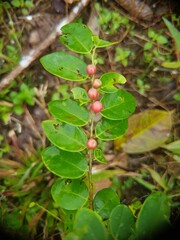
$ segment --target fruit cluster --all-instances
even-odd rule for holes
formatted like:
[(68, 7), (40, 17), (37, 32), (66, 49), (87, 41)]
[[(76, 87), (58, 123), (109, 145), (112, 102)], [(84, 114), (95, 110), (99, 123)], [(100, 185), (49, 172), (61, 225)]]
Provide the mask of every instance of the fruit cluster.
[[(102, 83), (100, 79), (94, 79), (92, 85), (93, 86), (89, 89), (88, 94), (89, 99), (93, 101), (91, 105), (91, 110), (95, 113), (100, 113), (103, 108), (103, 106), (101, 102), (97, 100), (99, 96), (98, 88), (101, 87)], [(87, 73), (90, 77), (93, 77), (96, 72), (96, 66), (91, 64), (89, 64), (86, 69)], [(91, 149), (95, 149), (97, 145), (97, 141), (95, 140), (96, 139), (90, 138), (87, 143), (87, 148)]]

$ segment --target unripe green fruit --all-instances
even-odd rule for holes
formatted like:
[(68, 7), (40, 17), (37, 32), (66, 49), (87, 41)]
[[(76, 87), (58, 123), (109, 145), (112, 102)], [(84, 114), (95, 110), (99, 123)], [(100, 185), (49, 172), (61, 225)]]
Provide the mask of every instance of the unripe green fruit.
[(95, 149), (97, 145), (97, 141), (95, 139), (91, 138), (87, 141), (87, 148), (90, 149)]
[(91, 108), (92, 111), (96, 113), (102, 112), (101, 111), (103, 108), (103, 106), (101, 102), (99, 101), (94, 101), (96, 102), (92, 103)]
[(96, 66), (92, 64), (88, 64), (90, 65), (87, 65), (86, 71), (89, 76), (92, 77), (96, 72)]
[(97, 100), (97, 99), (99, 95), (98, 91), (94, 88), (90, 88), (88, 92), (88, 97), (92, 100)]
[(92, 86), (94, 87), (92, 88), (99, 89), (97, 88), (101, 87), (102, 83), (100, 79), (95, 79), (93, 82)]

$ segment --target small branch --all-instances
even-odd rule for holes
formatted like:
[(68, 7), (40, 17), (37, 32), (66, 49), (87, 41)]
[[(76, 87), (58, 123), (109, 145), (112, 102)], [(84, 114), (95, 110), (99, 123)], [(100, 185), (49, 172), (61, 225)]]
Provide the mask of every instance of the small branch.
[(6, 77), (1, 80), (0, 85), (0, 91), (7, 86), (20, 74), (27, 68), (29, 67), (31, 63), (37, 59), (42, 53), (42, 52), (50, 46), (61, 33), (61, 30), (62, 26), (71, 22), (77, 17), (82, 10), (90, 1), (91, 0), (81, 0), (71, 11), (69, 15), (61, 20), (55, 27), (51, 34), (41, 43), (34, 49), (32, 50), (30, 50), (29, 54), (22, 56), (21, 61), (20, 61), (18, 66), (9, 73)]

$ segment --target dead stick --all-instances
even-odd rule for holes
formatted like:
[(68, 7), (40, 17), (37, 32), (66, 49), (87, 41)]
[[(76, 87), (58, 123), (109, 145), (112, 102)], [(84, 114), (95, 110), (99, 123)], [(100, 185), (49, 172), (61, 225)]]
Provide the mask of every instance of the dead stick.
[(29, 54), (22, 56), (18, 66), (14, 69), (6, 76), (0, 81), (0, 91), (7, 86), (20, 74), (34, 61), (41, 55), (43, 51), (49, 47), (61, 33), (61, 29), (64, 25), (69, 23), (73, 21), (87, 4), (88, 4), (90, 0), (81, 0), (71, 11), (69, 15), (61, 20), (55, 27), (52, 33), (41, 43), (34, 49), (30, 50)]

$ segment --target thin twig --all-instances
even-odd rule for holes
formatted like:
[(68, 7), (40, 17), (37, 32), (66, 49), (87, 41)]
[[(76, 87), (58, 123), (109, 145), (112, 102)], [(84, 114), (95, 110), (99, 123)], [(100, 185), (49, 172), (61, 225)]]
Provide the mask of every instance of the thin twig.
[(55, 27), (51, 34), (41, 43), (34, 49), (30, 50), (29, 54), (22, 56), (18, 66), (9, 73), (6, 77), (1, 80), (0, 85), (0, 91), (2, 91), (2, 89), (6, 87), (20, 74), (27, 68), (29, 67), (31, 63), (37, 59), (42, 53), (46, 49), (50, 46), (61, 33), (61, 30), (62, 26), (71, 22), (76, 18), (83, 9), (90, 1), (91, 0), (81, 0), (71, 11), (69, 15), (61, 20)]

